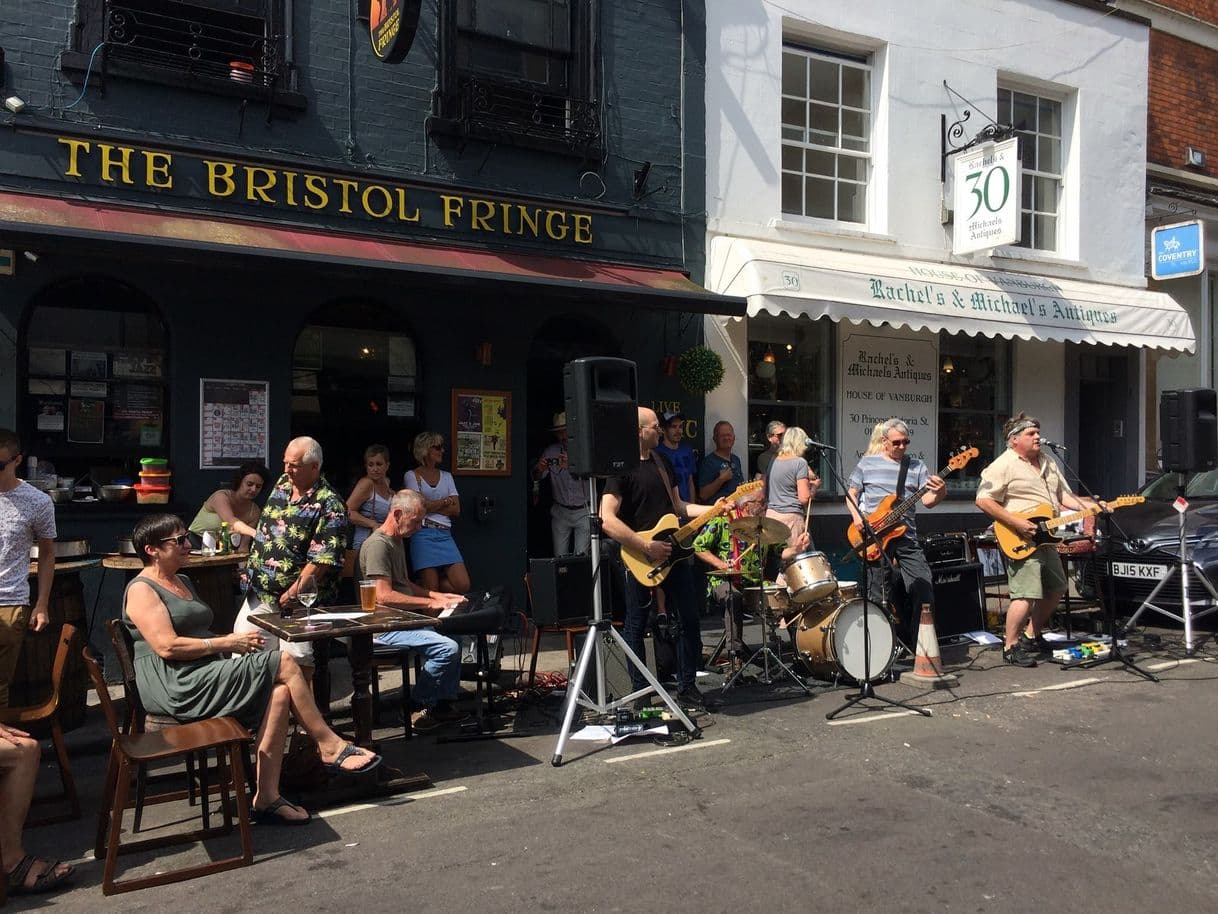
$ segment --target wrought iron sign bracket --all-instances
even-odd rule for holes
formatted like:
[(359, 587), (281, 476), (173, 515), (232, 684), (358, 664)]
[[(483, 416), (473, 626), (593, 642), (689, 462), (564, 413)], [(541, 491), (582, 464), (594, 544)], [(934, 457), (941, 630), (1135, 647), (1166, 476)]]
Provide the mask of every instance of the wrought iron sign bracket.
[[(964, 103), (965, 107), (952, 124), (948, 124), (946, 114), (941, 114), (941, 146), (940, 177), (941, 183), (946, 183), (946, 163), (948, 156), (985, 143), (1003, 141), (1016, 135), (1017, 127), (1009, 125), (1002, 125), (988, 117), (979, 107), (952, 89), (944, 79), (943, 85), (946, 91)], [(980, 129), (971, 139), (961, 142), (967, 131), (967, 124), (975, 111), (989, 122)]]

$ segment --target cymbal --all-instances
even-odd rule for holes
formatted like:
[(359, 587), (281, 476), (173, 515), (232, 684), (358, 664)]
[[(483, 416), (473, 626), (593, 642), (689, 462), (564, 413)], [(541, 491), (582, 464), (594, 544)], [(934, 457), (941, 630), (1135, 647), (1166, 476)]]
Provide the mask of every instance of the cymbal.
[(729, 523), (729, 528), (732, 534), (740, 539), (757, 543), (762, 546), (773, 545), (786, 542), (789, 536), (789, 528), (784, 524), (776, 519), (764, 517), (749, 517), (738, 519)]

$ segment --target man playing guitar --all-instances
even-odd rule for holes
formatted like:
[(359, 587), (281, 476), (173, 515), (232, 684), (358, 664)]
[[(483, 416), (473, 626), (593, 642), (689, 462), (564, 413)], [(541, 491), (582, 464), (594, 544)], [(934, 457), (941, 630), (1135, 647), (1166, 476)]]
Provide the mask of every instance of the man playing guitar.
[[(1017, 514), (1048, 501), (1056, 514), (1064, 506), (1078, 511), (1095, 504), (1072, 493), (1053, 460), (1041, 454), (1040, 421), (1021, 412), (1005, 423), (1003, 429), (1008, 448), (982, 472), (975, 503), (987, 515), (1029, 540), (1035, 536), (1037, 528), (1034, 522)], [(1047, 542), (1024, 559), (1006, 560), (1010, 598), (1006, 615), (1003, 662), (1023, 667), (1036, 667), (1035, 655), (1048, 655), (1052, 651), (1043, 637), (1043, 628), (1066, 590), (1067, 580), (1060, 557), (1052, 544)], [(1022, 632), (1030, 617), (1033, 638), (1026, 637)]]
[[(861, 527), (860, 510), (869, 517), (885, 497), (894, 495), (903, 500), (925, 486), (926, 491), (920, 499), (923, 506), (931, 508), (942, 501), (947, 491), (943, 478), (931, 474), (925, 463), (906, 454), (911, 439), (908, 426), (897, 417), (881, 423), (882, 449), (879, 453), (863, 456), (849, 478), (847, 505), (857, 527)], [(884, 551), (887, 557), (868, 569), (869, 599), (877, 605), (886, 608), (883, 596), (885, 584), (891, 585), (892, 559), (898, 563), (901, 587), (891, 593), (891, 604), (902, 616), (903, 628), (897, 628), (898, 637), (912, 650), (916, 646), (921, 606), (934, 603), (931, 572), (918, 542), (914, 517), (912, 512), (905, 518), (906, 532), (888, 541)]]
[[(635, 532), (652, 528), (664, 515), (675, 512), (679, 518), (692, 518), (712, 508), (683, 502), (677, 490), (671, 466), (662, 454), (655, 451), (662, 430), (655, 412), (649, 408), (638, 407), (640, 464), (629, 473), (609, 479), (602, 495), (600, 511), (604, 532), (615, 541), (645, 555), (652, 562), (663, 562), (672, 552), (671, 543), (661, 539), (646, 539)], [(677, 619), (677, 698), (683, 705), (704, 708), (706, 703), (695, 683), (696, 672), (701, 665), (702, 648), (699, 613), (689, 562), (679, 562), (671, 567), (661, 586), (664, 590), (668, 613)], [(623, 636), (634, 652), (642, 659), (648, 614), (651, 603), (651, 588), (644, 586), (629, 574), (624, 574), (626, 583), (625, 614)], [(640, 672), (632, 665), (630, 669), (633, 689), (642, 689), (647, 685)]]

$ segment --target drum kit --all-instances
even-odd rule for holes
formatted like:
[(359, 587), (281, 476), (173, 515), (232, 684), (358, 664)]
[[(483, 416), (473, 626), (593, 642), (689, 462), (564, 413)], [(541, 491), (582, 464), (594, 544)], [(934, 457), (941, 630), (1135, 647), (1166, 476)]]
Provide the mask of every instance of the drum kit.
[[(769, 646), (785, 628), (794, 650), (795, 663), (803, 673), (822, 680), (837, 681), (846, 678), (859, 683), (879, 681), (888, 675), (896, 654), (897, 645), (891, 621), (881, 607), (860, 598), (857, 583), (838, 580), (825, 553), (809, 550), (791, 557), (781, 570), (785, 584), (768, 583), (742, 587), (746, 609), (763, 623), (763, 645), (723, 684), (724, 691), (736, 684), (746, 666), (761, 666), (762, 674), (757, 680), (765, 684), (772, 683), (771, 664), (777, 666), (773, 674), (784, 673), (810, 694), (807, 684)], [(733, 535), (757, 548), (786, 542), (790, 530), (781, 522), (767, 517), (746, 517), (731, 521), (729, 527)]]

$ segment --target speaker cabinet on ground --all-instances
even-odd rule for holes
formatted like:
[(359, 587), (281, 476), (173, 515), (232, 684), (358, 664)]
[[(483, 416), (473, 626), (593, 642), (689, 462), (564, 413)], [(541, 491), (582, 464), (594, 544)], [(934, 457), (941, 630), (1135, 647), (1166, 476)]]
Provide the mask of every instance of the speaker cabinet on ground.
[(567, 449), (569, 470), (575, 476), (609, 477), (626, 473), (639, 464), (636, 363), (623, 359), (597, 357), (573, 360), (563, 367), (564, 400), (568, 435)]
[(932, 581), (935, 598), (934, 616), (936, 633), (940, 639), (969, 632), (983, 630), (985, 626), (982, 595), (982, 567), (980, 563), (969, 563), (932, 568)]
[(1160, 437), (1163, 469), (1168, 472), (1188, 473), (1212, 469), (1218, 466), (1218, 396), (1214, 389), (1202, 388), (1186, 389), (1162, 392), (1160, 402)]
[[(593, 616), (591, 558), (587, 554), (555, 558), (530, 560), (530, 588), (532, 599), (532, 619), (537, 625), (583, 624)], [(602, 559), (602, 575), (606, 577), (602, 587), (602, 608), (605, 618), (613, 618), (614, 596), (611, 582), (613, 565)]]

